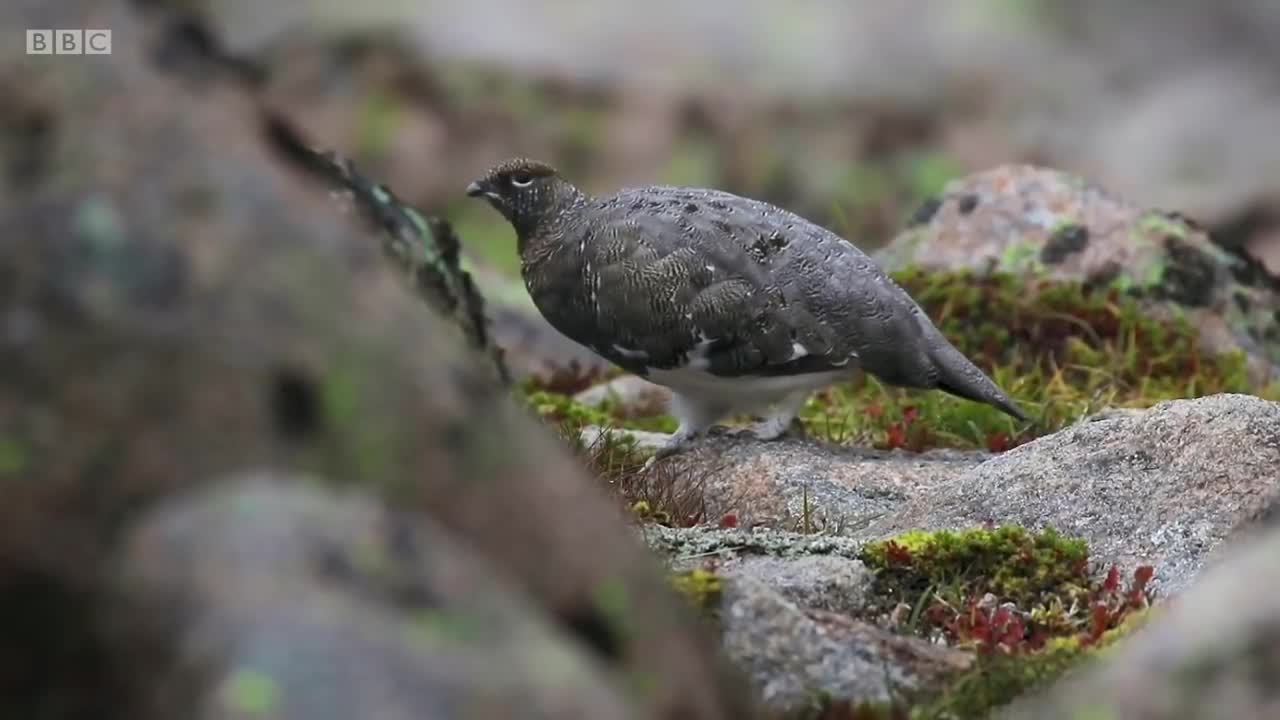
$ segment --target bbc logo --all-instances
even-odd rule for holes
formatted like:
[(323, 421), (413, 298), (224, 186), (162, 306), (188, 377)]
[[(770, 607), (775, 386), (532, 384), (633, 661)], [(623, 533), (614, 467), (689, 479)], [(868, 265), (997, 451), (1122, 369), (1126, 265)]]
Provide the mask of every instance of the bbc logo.
[(108, 29), (76, 29), (72, 30), (26, 30), (26, 51), (28, 55), (49, 54), (66, 54), (109, 55), (112, 51), (112, 31)]

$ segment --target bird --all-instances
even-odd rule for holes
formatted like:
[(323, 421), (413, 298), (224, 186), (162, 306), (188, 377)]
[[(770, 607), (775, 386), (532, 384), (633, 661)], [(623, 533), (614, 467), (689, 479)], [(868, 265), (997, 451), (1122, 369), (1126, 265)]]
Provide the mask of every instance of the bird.
[(866, 372), (893, 386), (937, 390), (995, 407), (1023, 423), (1030, 418), (988, 377), (945, 338), (914, 299), (853, 243), (824, 227), (777, 206), (716, 189), (655, 185), (625, 188), (598, 198), (578, 188), (548, 163), (517, 156), (494, 165), (466, 187), (466, 196), (483, 199), (507, 220), (515, 232), (523, 282), (540, 314), (560, 333), (626, 371), (668, 388), (678, 428), (650, 459), (650, 463), (685, 450), (720, 421), (740, 413), (754, 413), (761, 421), (741, 431), (767, 442), (784, 436), (812, 392)]

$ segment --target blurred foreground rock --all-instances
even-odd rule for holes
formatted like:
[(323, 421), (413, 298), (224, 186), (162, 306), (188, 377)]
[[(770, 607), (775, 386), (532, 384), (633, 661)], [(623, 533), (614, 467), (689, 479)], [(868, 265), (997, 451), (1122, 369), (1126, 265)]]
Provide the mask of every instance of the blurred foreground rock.
[(419, 512), (392, 511), (364, 492), (326, 488), (320, 479), (253, 473), (218, 480), (208, 488), (166, 500), (144, 514), (124, 538), (116, 562), (117, 632), (134, 633), (159, 618), (155, 632), (173, 631), (180, 649), (174, 664), (152, 680), (156, 688), (170, 688), (187, 673), (208, 669), (203, 694), (192, 699), (191, 712), (204, 718), (261, 718), (410, 720), (420, 718), (505, 717), (518, 707), (521, 718), (636, 718), (623, 689), (614, 685), (588, 652), (553, 623), (530, 596), (482, 558)]
[[(118, 717), (139, 720), (196, 716), (212, 696), (206, 686), (230, 677), (254, 704), (272, 696), (270, 682), (224, 663), (271, 650), (307, 658), (319, 674), (302, 686), (286, 675), (280, 717), (300, 717), (344, 688), (416, 717), (511, 717), (536, 706), (566, 717), (751, 718), (749, 695), (728, 675), (610, 503), (544, 430), (511, 403), (488, 364), (465, 346), (460, 332), (425, 308), (379, 254), (378, 242), (344, 216), (325, 191), (292, 171), (280, 156), (280, 128), (267, 123), (252, 95), (186, 31), (171, 32), (162, 15), (143, 24), (124, 3), (21, 3), (0, 6), (3, 27), (110, 27), (116, 52), (107, 60), (23, 56), (18, 45), (4, 45), (0, 86), (20, 89), (0, 110), (0, 117), (39, 116), (49, 128), (34, 145), (5, 141), (31, 154), (0, 203), (0, 521), (0, 685), (6, 718)], [(435, 687), (452, 687), (437, 698), (419, 683), (433, 667), (422, 655), (396, 658), (389, 677), (370, 679), (358, 656), (322, 657), (357, 640), (335, 629), (252, 625), (281, 618), (282, 605), (264, 605), (263, 615), (239, 615), (218, 577), (254, 579), (254, 565), (220, 565), (262, 535), (220, 537), (241, 530), (218, 510), (190, 511), (194, 526), (178, 529), (149, 514), (158, 504), (250, 469), (359, 487), (370, 510), (332, 512), (421, 514), (442, 536), (439, 550), (469, 548), (439, 573), (475, 554), (490, 570), (475, 569), (475, 582), (517, 589), (511, 603), (571, 676), (552, 703), (544, 692), (557, 678), (528, 679), (518, 657), (488, 677), (483, 697), (475, 679), (435, 675)], [(177, 593), (174, 618), (108, 602), (120, 587), (117, 551), (144, 595)], [(333, 597), (340, 624), (388, 601), (351, 596), (354, 587)], [(369, 632), (379, 637), (397, 624), (394, 615), (370, 620)], [(371, 652), (397, 653), (412, 640), (384, 638)], [(0, 122), (4, 134), (22, 133), (29, 125)], [(190, 567), (170, 556), (191, 546)], [(238, 641), (229, 658), (216, 644)], [(245, 517), (288, 523), (248, 511)]]

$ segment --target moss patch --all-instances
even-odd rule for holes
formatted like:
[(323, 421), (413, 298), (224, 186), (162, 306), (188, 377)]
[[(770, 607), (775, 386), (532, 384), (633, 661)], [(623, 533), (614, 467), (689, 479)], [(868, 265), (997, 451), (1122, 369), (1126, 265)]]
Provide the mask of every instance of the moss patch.
[(30, 458), (25, 445), (15, 438), (6, 436), (0, 436), (0, 477), (15, 477), (26, 472), (30, 464)]
[(689, 570), (678, 572), (669, 576), (669, 581), (673, 588), (690, 600), (695, 607), (705, 612), (712, 612), (719, 608), (723, 589), (723, 582), (720, 576), (712, 570), (704, 568), (695, 568)]
[(955, 531), (913, 532), (865, 546), (859, 558), (876, 572), (871, 612), (890, 627), (948, 645), (974, 649), (979, 662), (935, 698), (915, 699), (906, 718), (974, 718), (1067, 671), (1096, 649), (1108, 645), (1134, 626), (1137, 618), (1145, 616), (1152, 599), (1147, 587), (1153, 572), (1150, 567), (1140, 567), (1126, 584), (1114, 567), (1100, 578), (1090, 572), (1088, 550), (1082, 541), (1061, 536), (1050, 529), (1036, 533), (1010, 526)]
[(524, 403), (530, 407), (543, 419), (551, 422), (575, 425), (580, 428), (587, 425), (611, 427), (625, 427), (629, 429), (671, 433), (676, 429), (677, 421), (667, 414), (648, 416), (630, 416), (613, 398), (607, 398), (599, 406), (590, 406), (577, 402), (570, 395), (539, 389), (540, 380), (529, 380), (524, 383), (520, 394)]
[(950, 600), (962, 600), (966, 597), (989, 592), (1007, 600), (1026, 606), (1040, 602), (1044, 595), (1078, 590), (1087, 580), (1088, 549), (1082, 541), (1063, 538), (1051, 530), (1033, 535), (1019, 527), (1008, 526), (991, 529), (979, 528), (960, 532), (940, 531), (912, 531), (889, 540), (866, 544), (859, 559), (877, 572), (877, 594), (889, 608), (903, 602), (916, 602), (921, 595), (951, 594)]

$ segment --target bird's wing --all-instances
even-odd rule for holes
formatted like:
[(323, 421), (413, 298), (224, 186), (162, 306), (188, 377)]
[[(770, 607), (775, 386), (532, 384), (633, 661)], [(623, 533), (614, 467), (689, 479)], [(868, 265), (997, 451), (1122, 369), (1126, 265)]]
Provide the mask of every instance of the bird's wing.
[(720, 376), (794, 374), (835, 370), (873, 363), (894, 365), (893, 343), (910, 346), (921, 342), (915, 303), (855, 247), (830, 231), (771, 205), (720, 192), (677, 188), (644, 188), (620, 193), (605, 204), (591, 243), (591, 280), (598, 283), (595, 330), (597, 351), (628, 369), (693, 367)]

